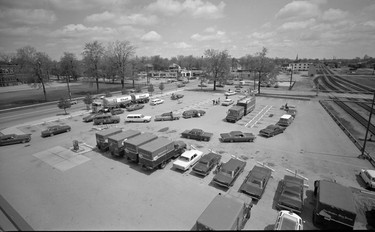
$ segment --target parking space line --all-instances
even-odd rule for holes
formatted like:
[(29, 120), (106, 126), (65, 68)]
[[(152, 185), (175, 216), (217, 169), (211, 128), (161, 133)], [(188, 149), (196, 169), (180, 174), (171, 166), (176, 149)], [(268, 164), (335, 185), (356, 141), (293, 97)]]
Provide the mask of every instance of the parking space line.
[(270, 106), (258, 120), (251, 126), (251, 128), (256, 124), (257, 124), (258, 121), (264, 117), (264, 115), (274, 106)]
[(257, 116), (258, 118), (258, 115), (262, 113), (264, 109), (268, 107), (268, 105), (267, 105), (263, 107), (260, 112), (257, 113), (249, 122), (245, 124), (245, 127), (247, 127), (247, 125), (253, 121)]

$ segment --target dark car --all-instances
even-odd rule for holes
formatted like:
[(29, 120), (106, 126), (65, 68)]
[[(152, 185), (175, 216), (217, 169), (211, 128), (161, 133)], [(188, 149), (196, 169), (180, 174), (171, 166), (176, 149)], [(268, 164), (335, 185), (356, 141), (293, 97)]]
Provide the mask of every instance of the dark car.
[(239, 190), (241, 192), (247, 193), (248, 194), (254, 199), (255, 199), (259, 200), (262, 196), (264, 192), (269, 179), (271, 176), (272, 172), (269, 168), (257, 166), (254, 166), (245, 179)]
[(88, 115), (84, 117), (83, 116), (83, 121), (86, 122), (92, 122), (94, 119), (98, 114), (91, 114), (89, 115)]
[(176, 100), (184, 97), (184, 95), (182, 94), (176, 94), (172, 93), (171, 98), (172, 100)]
[(223, 142), (252, 142), (254, 141), (256, 137), (255, 135), (251, 133), (247, 133), (239, 131), (232, 131), (228, 133), (222, 133), (220, 134), (222, 143)]
[(193, 109), (191, 110), (187, 110), (183, 112), (182, 117), (185, 118), (199, 117), (204, 115), (206, 112), (202, 110), (197, 110)]
[(116, 115), (124, 113), (124, 110), (119, 108), (115, 108), (111, 110), (111, 114), (114, 115)]
[(178, 89), (179, 88), (187, 86), (183, 83), (181, 83), (177, 84)]
[(126, 108), (128, 112), (129, 111), (133, 111), (144, 108), (144, 105), (142, 104), (133, 104), (135, 105), (131, 105)]
[(67, 132), (69, 132), (71, 129), (71, 127), (67, 125), (54, 125), (56, 126), (51, 126), (49, 127), (45, 130), (41, 132), (41, 136), (44, 137), (51, 136), (62, 133)]
[(112, 109), (113, 108), (105, 107), (101, 109), (97, 112), (100, 113), (110, 113)]
[(15, 134), (6, 134), (8, 135), (4, 135), (0, 136), (0, 146), (15, 144), (21, 143), (25, 143), (30, 141), (31, 139), (31, 134), (23, 134), (19, 135)]
[(199, 141), (209, 141), (213, 135), (213, 133), (207, 132), (202, 131), (204, 130), (198, 129), (194, 129), (190, 130), (186, 130), (180, 134), (184, 138), (191, 139), (195, 139)]
[(295, 109), (288, 109), (287, 112), (287, 114), (291, 115), (294, 119), (295, 118), (297, 114), (297, 110)]
[(270, 125), (265, 128), (259, 131), (259, 134), (265, 137), (272, 137), (278, 134), (283, 133), (286, 128), (287, 127), (283, 127), (278, 125)]
[(196, 165), (192, 169), (194, 173), (199, 174), (197, 175), (207, 176), (214, 167), (219, 164), (219, 163), (221, 159), (221, 155), (211, 152), (207, 154), (200, 158)]
[(216, 175), (214, 176), (213, 181), (215, 184), (228, 188), (232, 186), (233, 186), (234, 182), (243, 171), (246, 165), (246, 162), (237, 158), (232, 158), (227, 162), (218, 166), (218, 171)]
[(301, 178), (295, 176), (285, 175), (283, 180), (282, 181), (281, 194), (278, 200), (278, 201), (277, 205), (278, 209), (283, 209), (291, 211), (295, 213), (300, 214), (302, 210), (303, 206), (304, 196), (304, 180)]

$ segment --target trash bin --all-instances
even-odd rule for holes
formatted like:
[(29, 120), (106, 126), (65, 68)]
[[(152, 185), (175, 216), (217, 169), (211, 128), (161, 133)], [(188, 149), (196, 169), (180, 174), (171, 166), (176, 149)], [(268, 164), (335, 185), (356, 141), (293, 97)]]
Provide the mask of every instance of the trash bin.
[(77, 151), (78, 149), (79, 151), (79, 145), (77, 140), (73, 140), (73, 150)]

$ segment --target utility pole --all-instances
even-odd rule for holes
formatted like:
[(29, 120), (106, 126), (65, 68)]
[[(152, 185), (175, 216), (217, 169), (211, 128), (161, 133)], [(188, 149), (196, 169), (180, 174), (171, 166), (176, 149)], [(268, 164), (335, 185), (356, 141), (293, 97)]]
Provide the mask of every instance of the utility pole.
[(371, 122), (371, 118), (373, 111), (374, 104), (375, 98), (375, 93), (374, 91), (374, 95), (373, 97), (371, 109), (368, 122), (366, 130), (365, 139), (364, 137), (364, 142), (362, 150), (362, 155), (361, 153), (362, 157), (364, 155), (367, 139), (368, 133)]
[(292, 62), (291, 70), (290, 83), (290, 88), (292, 85), (292, 80), (293, 68), (293, 64)]

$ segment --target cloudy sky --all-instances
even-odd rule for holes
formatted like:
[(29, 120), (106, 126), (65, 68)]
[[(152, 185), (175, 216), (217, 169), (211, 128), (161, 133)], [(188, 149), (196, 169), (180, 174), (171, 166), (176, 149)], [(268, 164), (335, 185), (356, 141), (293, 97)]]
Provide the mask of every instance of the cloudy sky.
[(39, 51), (46, 52), (52, 59), (59, 60), (64, 52), (73, 52), (80, 58), (85, 43), (97, 40), (106, 46), (109, 41), (127, 40), (137, 47), (136, 55), (141, 56), (159, 55), (166, 58), (181, 55), (202, 56), (206, 49), (228, 50), (232, 57), (239, 57), (261, 51), (263, 46), (269, 49), (268, 57), (295, 58), (298, 53), (299, 58), (347, 58), (362, 57), (366, 54), (375, 58), (375, 0), (311, 0), (307, 1), (277, 0), (0, 0), (0, 53), (14, 53), (17, 49), (27, 45), (33, 46)]

